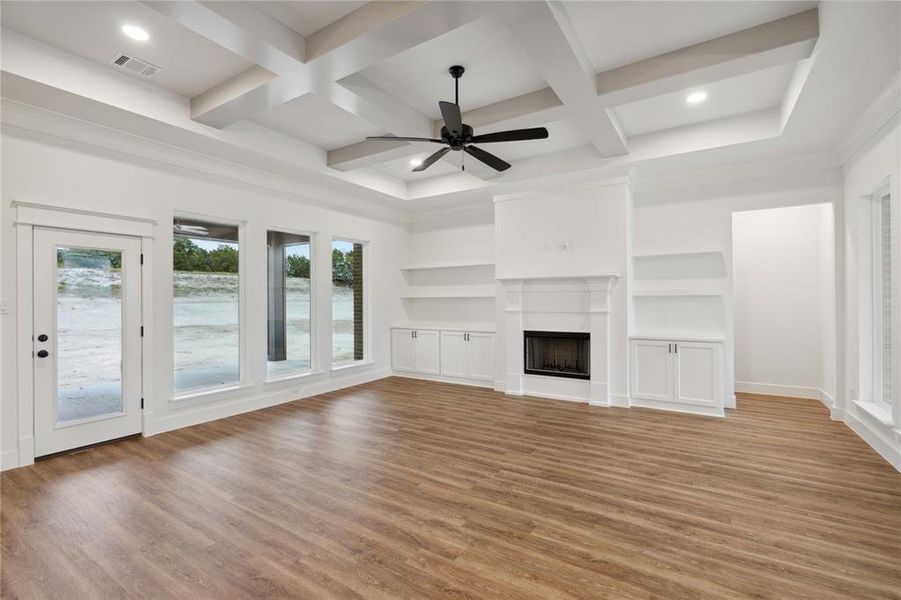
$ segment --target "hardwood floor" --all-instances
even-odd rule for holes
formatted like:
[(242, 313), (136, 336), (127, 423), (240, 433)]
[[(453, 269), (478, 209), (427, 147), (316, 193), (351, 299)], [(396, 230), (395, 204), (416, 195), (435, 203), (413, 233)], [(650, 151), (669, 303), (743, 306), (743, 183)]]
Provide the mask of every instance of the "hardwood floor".
[(725, 420), (634, 409), (606, 409), (550, 400), (516, 399), (485, 390), (397, 378), (390, 379), (148, 438), (126, 441), (44, 461), (2, 474), (2, 597), (7, 598), (539, 598), (901, 598), (901, 476), (816, 401), (744, 395)]

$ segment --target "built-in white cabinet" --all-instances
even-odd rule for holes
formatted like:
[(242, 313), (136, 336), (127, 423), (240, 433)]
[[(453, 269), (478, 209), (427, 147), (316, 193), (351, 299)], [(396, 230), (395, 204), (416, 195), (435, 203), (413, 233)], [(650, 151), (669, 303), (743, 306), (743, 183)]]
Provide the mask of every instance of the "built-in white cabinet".
[(722, 341), (701, 341), (677, 339), (632, 338), (631, 343), (631, 383), (630, 398), (633, 405), (718, 415), (723, 414), (723, 374)]
[(401, 373), (406, 372), (427, 375), (438, 375), (452, 379), (471, 380), (475, 382), (494, 381), (494, 332), (476, 331), (400, 328), (392, 328), (392, 364), (394, 371)]
[(438, 330), (392, 328), (392, 368), (397, 371), (407, 371), (438, 375), (441, 369), (440, 358), (440, 334)]
[(441, 375), (449, 377), (492, 381), (494, 377), (494, 334), (485, 332), (443, 331), (441, 333)]

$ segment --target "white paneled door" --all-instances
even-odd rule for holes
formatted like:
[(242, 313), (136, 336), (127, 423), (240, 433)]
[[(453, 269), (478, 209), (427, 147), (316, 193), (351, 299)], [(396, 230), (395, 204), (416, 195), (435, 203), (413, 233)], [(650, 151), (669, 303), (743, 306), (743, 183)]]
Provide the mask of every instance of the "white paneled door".
[(50, 229), (34, 228), (34, 379), (35, 455), (41, 456), (139, 433), (141, 429), (141, 370), (141, 240), (137, 238)]

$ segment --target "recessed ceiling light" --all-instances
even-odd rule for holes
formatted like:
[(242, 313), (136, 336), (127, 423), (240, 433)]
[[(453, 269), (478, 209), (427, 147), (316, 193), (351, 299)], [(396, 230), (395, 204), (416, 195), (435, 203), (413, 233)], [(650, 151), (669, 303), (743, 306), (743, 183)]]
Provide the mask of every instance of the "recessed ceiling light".
[(409, 160), (409, 165), (412, 167), (417, 167), (421, 165), (423, 161), (421, 160), (423, 159), (416, 158)]
[(707, 97), (707, 92), (703, 91), (697, 91), (689, 94), (686, 98), (686, 102), (690, 104), (698, 104), (706, 101)]
[(149, 35), (147, 31), (140, 27), (131, 24), (127, 24), (122, 27), (122, 33), (128, 37), (137, 41), (145, 41), (149, 40)]

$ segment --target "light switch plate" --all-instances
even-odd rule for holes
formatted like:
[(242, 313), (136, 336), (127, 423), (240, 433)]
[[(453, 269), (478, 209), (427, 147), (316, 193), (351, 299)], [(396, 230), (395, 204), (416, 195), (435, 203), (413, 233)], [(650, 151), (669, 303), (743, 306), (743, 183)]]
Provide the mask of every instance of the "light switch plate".
[(0, 314), (9, 314), (10, 298), (0, 298)]

